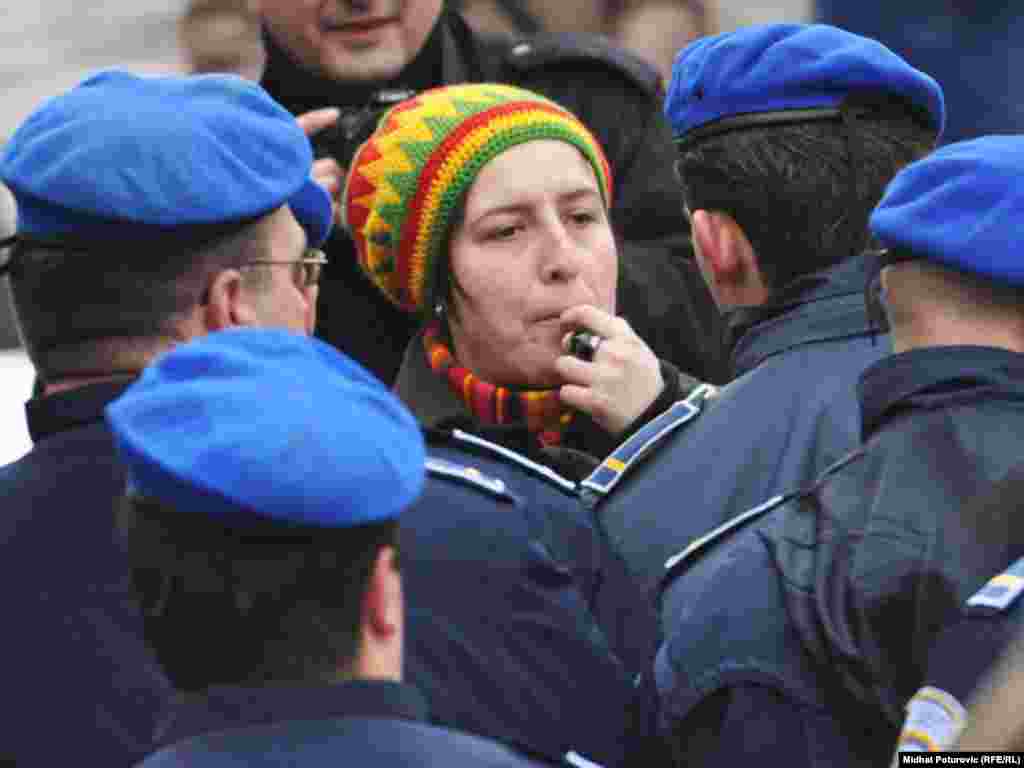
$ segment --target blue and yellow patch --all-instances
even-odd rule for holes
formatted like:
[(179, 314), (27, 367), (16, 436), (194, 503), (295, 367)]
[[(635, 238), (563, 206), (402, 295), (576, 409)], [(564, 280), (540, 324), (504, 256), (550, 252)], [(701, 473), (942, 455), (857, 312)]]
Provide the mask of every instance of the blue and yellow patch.
[(1024, 557), (1014, 563), (1007, 569), (989, 580), (980, 590), (966, 601), (967, 613), (993, 614), (1005, 611), (1013, 605), (1024, 591)]
[(600, 496), (607, 496), (630, 470), (668, 436), (697, 417), (702, 411), (705, 401), (717, 393), (717, 389), (708, 383), (695, 388), (686, 399), (678, 402), (639, 430), (612, 452), (593, 473), (581, 483), (582, 487)]

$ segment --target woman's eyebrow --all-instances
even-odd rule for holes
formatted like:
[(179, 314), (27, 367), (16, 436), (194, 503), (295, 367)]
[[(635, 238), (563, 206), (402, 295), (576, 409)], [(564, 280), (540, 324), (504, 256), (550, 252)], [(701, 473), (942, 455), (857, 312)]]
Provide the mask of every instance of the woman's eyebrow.
[[(512, 214), (528, 212), (535, 204), (531, 201), (524, 201), (503, 205), (498, 205), (484, 209), (471, 218), (471, 222), (475, 223), (491, 216), (503, 214)], [(588, 198), (600, 199), (600, 195), (597, 189), (593, 187), (584, 186), (561, 192), (557, 195), (557, 200), (563, 203)]]
[(591, 197), (600, 199), (600, 194), (596, 188), (592, 187), (582, 187), (563, 193), (559, 195), (559, 200), (564, 201), (574, 201), (578, 199)]

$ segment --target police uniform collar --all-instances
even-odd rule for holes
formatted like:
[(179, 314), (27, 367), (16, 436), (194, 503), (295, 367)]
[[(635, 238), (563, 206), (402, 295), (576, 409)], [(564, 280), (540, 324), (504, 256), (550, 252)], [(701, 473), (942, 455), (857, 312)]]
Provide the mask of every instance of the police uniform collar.
[(104, 408), (119, 397), (132, 382), (122, 378), (121, 380), (95, 383), (51, 395), (34, 398), (28, 401), (25, 406), (29, 432), (32, 440), (37, 443), (57, 433), (103, 421)]
[[(772, 302), (764, 306), (735, 308), (724, 313), (734, 372), (737, 376), (761, 364), (765, 359), (799, 345), (870, 332), (870, 324), (863, 302), (866, 266), (862, 258), (850, 259), (815, 273), (799, 277), (786, 286)], [(829, 320), (818, 311), (824, 302), (841, 300), (850, 306), (837, 306), (828, 314)]]
[(998, 348), (975, 346), (943, 346), (917, 349), (889, 356), (871, 366), (862, 373), (857, 387), (862, 416), (862, 440), (866, 440), (883, 428), (890, 417), (911, 406), (932, 406), (973, 399), (984, 393), (1003, 393), (1015, 398), (1024, 399), (1024, 354)]
[(261, 687), (213, 687), (202, 693), (181, 694), (169, 705), (167, 714), (158, 728), (157, 740), (162, 743), (173, 743), (208, 732), (262, 725), (291, 720), (328, 720), (350, 717), (396, 719), (415, 721), (427, 721), (428, 708), (425, 698), (416, 688), (405, 684), (378, 680), (355, 680), (331, 685), (301, 684), (274, 684)]

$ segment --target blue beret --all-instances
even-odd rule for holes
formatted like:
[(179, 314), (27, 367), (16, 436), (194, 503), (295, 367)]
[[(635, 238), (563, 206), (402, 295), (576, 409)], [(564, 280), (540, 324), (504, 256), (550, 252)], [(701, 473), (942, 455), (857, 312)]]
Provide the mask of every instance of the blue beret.
[(936, 80), (918, 70), (878, 42), (826, 25), (775, 24), (749, 27), (698, 40), (682, 50), (676, 58), (664, 108), (677, 141), (719, 133), (754, 122), (750, 115), (759, 115), (757, 122), (793, 122), (830, 116), (825, 110), (835, 111), (846, 97), (859, 92), (880, 92), (901, 97), (926, 111), (940, 136), (945, 122), (944, 96)]
[(162, 232), (239, 222), (267, 214), (287, 203), (306, 232), (311, 246), (324, 242), (332, 225), (331, 201), (327, 193), (310, 179), (313, 152), (309, 141), (290, 114), (257, 85), (236, 76), (142, 77), (114, 69), (95, 74), (68, 92), (44, 102), (16, 131), (0, 153), (0, 178), (17, 196), (20, 235), (45, 239), (68, 238), (77, 242), (156, 239)]
[(201, 513), (230, 522), (242, 522), (255, 516), (297, 524), (327, 527), (346, 527), (394, 518), (421, 493), (425, 474), (425, 447), (418, 423), (400, 401), (370, 373), (326, 343), (286, 331), (248, 328), (217, 332), (178, 347), (158, 358), (126, 392), (106, 408), (106, 417), (128, 473), (130, 488), (184, 512)]
[(869, 221), (871, 231), (884, 246), (908, 251), (913, 255), (1010, 285), (1024, 286), (1024, 257), (1016, 240), (1020, 223), (1024, 218), (1024, 136), (990, 136), (948, 145), (903, 169), (891, 182)]

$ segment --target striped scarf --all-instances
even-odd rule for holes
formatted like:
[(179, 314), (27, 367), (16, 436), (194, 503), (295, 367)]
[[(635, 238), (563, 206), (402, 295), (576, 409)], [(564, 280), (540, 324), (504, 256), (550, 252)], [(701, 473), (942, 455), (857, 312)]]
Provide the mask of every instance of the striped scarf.
[(468, 369), (457, 364), (449, 348), (443, 339), (439, 322), (435, 321), (426, 328), (423, 337), (428, 364), (434, 373), (445, 378), (451, 390), (468, 408), (476, 420), (485, 425), (510, 425), (525, 423), (527, 430), (536, 435), (542, 447), (556, 446), (560, 443), (563, 431), (571, 421), (573, 412), (561, 404), (557, 389), (537, 390), (515, 390), (490, 384), (478, 378)]

